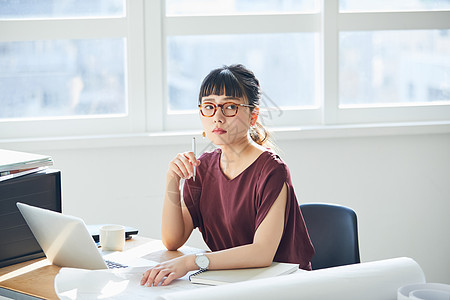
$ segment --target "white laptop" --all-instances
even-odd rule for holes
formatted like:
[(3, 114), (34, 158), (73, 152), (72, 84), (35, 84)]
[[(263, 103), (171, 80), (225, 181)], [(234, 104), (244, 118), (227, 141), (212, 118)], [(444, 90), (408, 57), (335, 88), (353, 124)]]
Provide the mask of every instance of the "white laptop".
[[(105, 269), (115, 267), (124, 267), (118, 262), (110, 262), (104, 260), (86, 226), (83, 220), (79, 218), (40, 208), (20, 203), (16, 203), (18, 208), (48, 259), (51, 263), (63, 267), (67, 267), (87, 269)], [(140, 259), (134, 266), (152, 265), (153, 264), (150, 260)]]

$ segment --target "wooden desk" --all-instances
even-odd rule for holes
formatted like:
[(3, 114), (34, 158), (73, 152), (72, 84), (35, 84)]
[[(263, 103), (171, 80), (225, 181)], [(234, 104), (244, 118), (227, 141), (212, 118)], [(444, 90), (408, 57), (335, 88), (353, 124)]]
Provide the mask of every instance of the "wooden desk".
[[(50, 264), (46, 258), (37, 259), (5, 267), (0, 269), (0, 287), (13, 291), (40, 298), (47, 299), (58, 299), (54, 289), (54, 279), (61, 267)], [(129, 251), (136, 250), (143, 247), (147, 253), (140, 257), (159, 262), (165, 261), (186, 254), (193, 254), (205, 251), (185, 246), (176, 251), (167, 251), (160, 240), (151, 239), (138, 236), (135, 236), (126, 242), (124, 251)]]

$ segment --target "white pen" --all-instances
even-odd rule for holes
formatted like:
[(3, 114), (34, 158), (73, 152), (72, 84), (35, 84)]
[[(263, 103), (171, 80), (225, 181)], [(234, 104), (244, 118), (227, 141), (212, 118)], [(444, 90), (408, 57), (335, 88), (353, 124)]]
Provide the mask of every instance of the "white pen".
[[(194, 136), (192, 139), (192, 153), (193, 151), (195, 158), (196, 156), (196, 141)], [(193, 169), (194, 173), (193, 177), (193, 181), (195, 181), (196, 173), (196, 167), (194, 164)]]

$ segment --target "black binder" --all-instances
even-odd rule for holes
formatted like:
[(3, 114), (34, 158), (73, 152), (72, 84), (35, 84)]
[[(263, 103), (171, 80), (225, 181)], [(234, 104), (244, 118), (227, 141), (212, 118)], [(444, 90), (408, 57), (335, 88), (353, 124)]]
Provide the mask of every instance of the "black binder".
[(43, 252), (25, 221), (17, 208), (16, 203), (19, 202), (59, 212), (61, 212), (61, 176), (60, 171), (52, 169), (47, 169), (36, 173), (27, 175), (3, 181), (0, 182), (0, 268), (9, 265), (45, 256)]

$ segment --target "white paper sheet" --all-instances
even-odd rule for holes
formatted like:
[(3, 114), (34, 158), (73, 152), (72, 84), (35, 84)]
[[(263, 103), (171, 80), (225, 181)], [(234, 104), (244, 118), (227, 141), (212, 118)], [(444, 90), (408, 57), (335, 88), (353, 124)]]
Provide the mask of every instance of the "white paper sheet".
[(172, 292), (201, 288), (203, 286), (191, 284), (188, 279), (188, 275), (173, 282), (167, 286), (148, 287), (140, 285), (140, 281), (144, 272), (149, 268), (147, 267), (136, 267), (132, 268), (107, 270), (89, 270), (69, 268), (62, 268), (55, 278), (55, 291), (59, 298), (65, 300), (81, 299), (85, 300), (98, 299), (154, 299), (161, 295)]

